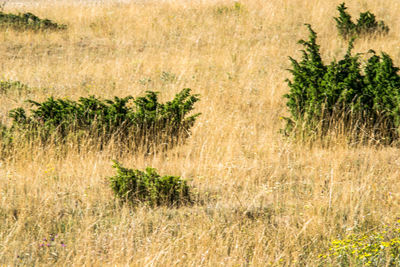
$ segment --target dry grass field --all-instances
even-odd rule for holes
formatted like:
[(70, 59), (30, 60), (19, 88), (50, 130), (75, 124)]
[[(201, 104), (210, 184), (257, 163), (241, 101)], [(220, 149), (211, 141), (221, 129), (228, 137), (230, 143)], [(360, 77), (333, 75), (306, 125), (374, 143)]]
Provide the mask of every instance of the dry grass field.
[[(310, 23), (316, 31), (324, 60), (329, 61), (346, 53), (347, 43), (338, 37), (334, 19), (339, 1), (325, 0), (240, 0), (240, 7), (231, 1), (177, 1), (89, 2), (57, 0), (5, 4), (4, 12), (28, 12), (68, 25), (68, 29), (60, 32), (43, 32), (0, 30), (0, 74), (1, 78), (21, 81), (34, 89), (28, 95), (0, 94), (0, 120), (7, 125), (7, 110), (20, 106), (27, 106), (26, 99), (41, 101), (50, 96), (77, 99), (81, 96), (95, 95), (105, 98), (142, 95), (148, 90), (159, 91), (161, 100), (169, 100), (183, 88), (190, 88), (202, 98), (195, 106), (195, 112), (201, 112), (186, 143), (165, 152), (148, 155), (135, 152), (119, 155), (112, 146), (101, 151), (89, 148), (78, 152), (73, 146), (62, 154), (56, 146), (31, 146), (13, 151), (11, 155), (0, 160), (0, 265), (23, 266), (318, 266), (320, 260), (318, 256), (327, 252), (331, 240), (362, 231), (367, 232), (395, 222), (399, 215), (400, 201), (400, 149), (393, 147), (349, 146), (340, 136), (328, 145), (294, 142), (283, 137), (279, 131), (284, 125), (282, 118), (288, 114), (283, 96), (289, 89), (285, 79), (290, 77), (288, 56), (300, 58), (298, 40), (309, 36), (304, 23)], [(115, 199), (107, 178), (115, 174), (111, 159), (116, 159), (129, 168), (142, 169), (148, 166), (156, 168), (159, 173), (183, 176), (203, 199), (202, 203), (178, 208), (151, 208), (145, 205), (133, 208)], [(356, 15), (361, 11), (370, 9), (391, 28), (388, 36), (355, 41), (355, 52), (386, 51), (400, 66), (400, 3), (396, 0), (360, 0), (348, 2), (349, 13)], [(50, 239), (52, 234), (57, 235), (49, 248), (43, 238)]]

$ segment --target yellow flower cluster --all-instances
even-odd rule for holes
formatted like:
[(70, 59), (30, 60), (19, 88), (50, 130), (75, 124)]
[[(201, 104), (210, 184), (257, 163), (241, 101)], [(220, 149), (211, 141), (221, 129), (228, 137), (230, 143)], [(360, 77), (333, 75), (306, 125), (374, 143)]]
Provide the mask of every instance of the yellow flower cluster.
[(366, 234), (352, 234), (343, 239), (337, 239), (332, 241), (329, 249), (329, 253), (319, 255), (320, 259), (325, 262), (337, 263), (341, 265), (385, 266), (389, 265), (392, 266), (400, 266), (400, 220), (394, 226), (388, 227), (383, 231), (373, 232)]

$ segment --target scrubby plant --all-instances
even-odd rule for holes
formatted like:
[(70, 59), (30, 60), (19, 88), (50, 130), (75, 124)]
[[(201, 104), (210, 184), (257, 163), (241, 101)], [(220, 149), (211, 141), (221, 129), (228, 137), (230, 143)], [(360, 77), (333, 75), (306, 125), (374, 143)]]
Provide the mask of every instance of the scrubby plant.
[(190, 89), (185, 89), (176, 95), (174, 99), (165, 103), (160, 103), (156, 92), (148, 91), (145, 96), (134, 99), (130, 96), (123, 98), (116, 97), (112, 99), (102, 100), (93, 96), (87, 98), (82, 97), (77, 101), (66, 99), (55, 99), (51, 97), (44, 102), (28, 101), (35, 107), (28, 112), (22, 107), (10, 111), (9, 115), (12, 120), (11, 132), (24, 135), (27, 139), (38, 138), (43, 142), (56, 139), (61, 142), (79, 133), (84, 133), (97, 143), (104, 144), (112, 138), (130, 147), (145, 145), (149, 146), (163, 143), (170, 145), (175, 143), (182, 137), (186, 137), (199, 114), (188, 116), (194, 105), (199, 99), (198, 95), (191, 95)]
[(377, 21), (375, 15), (369, 11), (360, 14), (360, 16), (356, 24), (352, 20), (351, 15), (346, 12), (347, 7), (346, 7), (344, 2), (337, 7), (337, 9), (339, 12), (339, 17), (335, 17), (336, 23), (337, 28), (341, 36), (346, 39), (357, 36), (362, 36), (374, 34), (387, 34), (389, 31), (389, 27), (385, 25), (384, 21)]
[(393, 226), (387, 226), (384, 230), (367, 233), (355, 234), (349, 235), (342, 239), (336, 239), (331, 242), (328, 253), (319, 255), (323, 265), (328, 263), (340, 266), (400, 266), (400, 220)]
[(27, 93), (30, 91), (28, 86), (18, 81), (6, 80), (0, 80), (0, 93), (6, 94), (11, 93), (15, 93), (19, 94), (23, 93)]
[(134, 205), (141, 203), (149, 204), (151, 207), (163, 205), (170, 206), (177, 206), (191, 202), (189, 188), (186, 181), (177, 176), (161, 176), (152, 168), (146, 168), (145, 171), (129, 169), (122, 166), (118, 162), (114, 161), (114, 167), (118, 173), (114, 176), (109, 178), (110, 179), (111, 187), (116, 196), (122, 200)]
[(3, 149), (10, 145), (12, 141), (12, 136), (10, 132), (9, 128), (7, 128), (4, 124), (0, 123), (0, 147)]
[(317, 35), (308, 24), (310, 35), (308, 41), (302, 40), (298, 42), (305, 47), (301, 61), (290, 58), (293, 68), (289, 70), (293, 76), (293, 80), (287, 80), (290, 90), (285, 96), (291, 117), (285, 118), (287, 123), (284, 132), (288, 134), (295, 134), (318, 135), (323, 136), (340, 125), (347, 133), (351, 133), (353, 140), (374, 140), (379, 143), (389, 144), (399, 138), (400, 112), (400, 77), (398, 73), (399, 68), (395, 67), (390, 56), (384, 53), (377, 56), (373, 50), (369, 50), (370, 58), (361, 64), (361, 54), (352, 55), (352, 41), (350, 41), (348, 49), (343, 59), (338, 61), (334, 60), (329, 65), (325, 65), (320, 54), (320, 46), (316, 43)]
[(14, 14), (10, 13), (5, 13), (0, 11), (0, 27), (5, 28), (11, 28), (17, 30), (31, 30), (35, 31), (44, 30), (63, 30), (67, 28), (67, 26), (63, 24), (58, 24), (48, 19), (41, 19), (35, 15), (31, 13)]
[(239, 2), (235, 1), (233, 5), (231, 6), (220, 6), (215, 9), (217, 15), (218, 14), (220, 15), (225, 14), (237, 14), (237, 15), (245, 11), (244, 5)]
[(162, 81), (167, 83), (168, 82), (173, 82), (177, 80), (177, 79), (176, 75), (170, 72), (163, 71), (160, 76), (160, 78)]

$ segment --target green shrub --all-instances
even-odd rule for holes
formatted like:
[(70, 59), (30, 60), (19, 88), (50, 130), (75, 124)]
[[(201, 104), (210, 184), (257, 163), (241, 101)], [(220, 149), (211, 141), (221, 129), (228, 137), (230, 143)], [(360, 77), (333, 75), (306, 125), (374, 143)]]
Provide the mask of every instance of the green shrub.
[(129, 169), (122, 167), (118, 162), (114, 162), (113, 166), (117, 171), (116, 176), (110, 177), (111, 187), (116, 196), (131, 204), (146, 203), (152, 206), (158, 206), (162, 205), (173, 206), (190, 203), (190, 198), (189, 187), (186, 181), (177, 176), (161, 176), (152, 168), (148, 168), (144, 171)]
[(386, 227), (384, 231), (373, 232), (366, 234), (356, 234), (350, 235), (343, 239), (333, 240), (330, 245), (329, 253), (319, 255), (324, 265), (325, 264), (329, 263), (340, 266), (400, 266), (400, 227), (399, 222), (393, 227)]
[(0, 146), (3, 150), (4, 149), (11, 144), (12, 140), (12, 136), (9, 129), (4, 125), (5, 124), (0, 123)]
[(335, 17), (336, 22), (339, 33), (344, 39), (350, 38), (355, 36), (359, 36), (375, 34), (387, 34), (389, 30), (389, 27), (385, 25), (384, 21), (376, 21), (376, 18), (374, 14), (368, 11), (360, 14), (360, 16), (356, 23), (353, 22), (350, 15), (346, 11), (347, 8), (344, 2), (337, 7), (337, 9), (339, 12), (339, 17)]
[(373, 50), (368, 51), (371, 55), (367, 61), (361, 64), (360, 54), (351, 55), (352, 41), (350, 41), (348, 49), (343, 59), (331, 62), (328, 66), (323, 63), (320, 53), (319, 46), (316, 42), (317, 35), (308, 24), (310, 34), (309, 41), (300, 40), (299, 43), (305, 47), (301, 62), (291, 58), (292, 67), (291, 72), (293, 76), (293, 80), (287, 80), (290, 90), (285, 96), (291, 117), (286, 119), (287, 123), (284, 132), (287, 134), (326, 135), (328, 131), (340, 126), (344, 129), (345, 133), (351, 133), (353, 141), (374, 140), (379, 143), (389, 144), (399, 138), (400, 110), (400, 77), (398, 73), (398, 68), (394, 66), (391, 57), (384, 53), (377, 56)]
[(244, 5), (239, 2), (235, 1), (233, 5), (231, 6), (220, 6), (215, 9), (216, 14), (221, 15), (234, 14), (239, 15), (239, 14), (244, 12), (245, 10)]
[(32, 13), (14, 14), (9, 13), (9, 14), (0, 11), (0, 27), (5, 28), (12, 28), (16, 30), (32, 30), (36, 31), (43, 30), (63, 30), (67, 28), (67, 26), (63, 24), (58, 24), (48, 19), (41, 19), (33, 14)]
[(162, 81), (167, 83), (168, 82), (175, 82), (177, 79), (176, 75), (170, 72), (166, 72), (164, 70), (161, 74), (160, 78)]
[[(9, 115), (12, 120), (11, 129), (13, 133), (21, 133), (29, 139), (38, 138), (43, 142), (56, 138), (60, 142), (64, 141), (69, 137), (84, 133), (93, 140), (102, 144), (107, 142), (112, 138), (129, 147), (146, 145), (150, 146), (164, 143), (169, 144), (174, 144), (182, 137), (187, 137), (196, 119), (199, 114), (188, 116), (194, 105), (199, 100), (198, 95), (190, 95), (190, 89), (184, 89), (171, 101), (164, 103), (158, 103), (158, 94), (149, 90), (145, 96), (134, 99), (130, 96), (123, 98), (116, 97), (112, 100), (101, 100), (93, 96), (86, 98), (82, 97), (77, 101), (66, 99), (55, 99), (51, 97), (41, 103), (30, 100), (29, 101), (35, 108), (30, 110), (30, 115), (22, 107), (10, 111)], [(133, 106), (128, 104), (133, 99)]]
[(30, 90), (28, 86), (18, 81), (4, 80), (0, 80), (0, 93), (4, 94), (13, 93), (19, 94), (24, 93), (29, 93)]

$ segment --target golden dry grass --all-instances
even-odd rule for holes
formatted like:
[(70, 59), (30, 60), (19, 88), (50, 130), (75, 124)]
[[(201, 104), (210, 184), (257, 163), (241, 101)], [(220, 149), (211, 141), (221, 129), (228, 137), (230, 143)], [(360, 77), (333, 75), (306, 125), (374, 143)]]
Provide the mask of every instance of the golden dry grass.
[[(5, 11), (26, 11), (70, 25), (66, 32), (43, 33), (0, 31), (0, 73), (4, 79), (19, 80), (37, 89), (27, 96), (0, 95), (0, 115), (5, 124), (7, 111), (24, 103), (26, 99), (42, 100), (49, 96), (76, 98), (93, 94), (103, 97), (141, 95), (147, 90), (160, 91), (162, 100), (170, 99), (185, 86), (202, 96), (195, 110), (202, 113), (185, 145), (151, 156), (132, 153), (118, 159), (127, 167), (140, 169), (150, 165), (163, 174), (181, 175), (204, 196), (205, 203), (177, 209), (140, 207), (132, 209), (115, 201), (107, 180), (114, 172), (111, 161), (116, 156), (111, 150), (78, 152), (71, 148), (61, 157), (57, 147), (35, 147), (16, 151), (14, 156), (2, 160), (0, 167), (0, 265), (32, 265), (99, 266), (105, 265), (160, 266), (236, 266), (317, 265), (319, 254), (326, 251), (331, 239), (362, 230), (369, 230), (395, 221), (400, 207), (400, 161), (398, 148), (350, 147), (340, 140), (328, 146), (291, 143), (278, 133), (284, 122), (278, 118), (287, 115), (282, 95), (289, 90), (284, 79), (290, 77), (286, 69), (290, 67), (288, 56), (299, 56), (297, 40), (308, 37), (304, 23), (311, 23), (318, 34), (324, 59), (329, 60), (344, 54), (347, 44), (338, 37), (333, 18), (339, 1), (301, 0), (241, 1), (242, 9), (237, 12), (232, 1), (141, 1), (129, 3), (108, 2), (92, 4), (59, 0), (31, 3), (24, 6), (8, 3)], [(400, 65), (399, 39), (400, 29), (399, 17), (400, 5), (396, 0), (359, 1), (348, 3), (350, 14), (370, 9), (391, 28), (389, 36), (356, 41), (355, 51), (382, 50), (391, 55), (396, 65)], [(52, 233), (58, 234), (56, 246), (48, 248), (38, 247)], [(175, 75), (176, 79), (161, 79), (163, 72)], [(67, 247), (59, 246), (62, 240)]]

